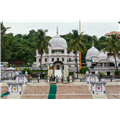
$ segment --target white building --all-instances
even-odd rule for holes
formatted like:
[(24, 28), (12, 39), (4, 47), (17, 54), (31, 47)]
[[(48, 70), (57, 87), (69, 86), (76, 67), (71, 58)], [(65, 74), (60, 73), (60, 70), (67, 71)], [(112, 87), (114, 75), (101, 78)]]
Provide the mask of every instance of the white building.
[[(113, 75), (113, 71), (115, 70), (115, 66), (116, 66), (114, 57), (112, 56), (108, 56), (108, 52), (105, 52), (104, 54), (103, 50), (99, 51), (98, 49), (94, 47), (94, 42), (92, 46), (89, 50), (88, 49), (86, 56), (86, 60), (92, 60), (87, 62), (86, 62), (88, 67), (93, 66), (95, 66), (93, 67), (95, 68), (90, 70), (94, 73), (95, 71), (99, 71), (103, 72), (107, 75)], [(117, 65), (120, 70), (120, 59), (117, 57), (116, 56)]]
[[(57, 32), (56, 36), (55, 36), (51, 39), (50, 39), (49, 43), (52, 45), (48, 47), (49, 51), (48, 53), (44, 53), (43, 55), (42, 62), (43, 66), (46, 65), (50, 64), (55, 65), (55, 68), (53, 69), (61, 69), (62, 72), (62, 67), (59, 65), (60, 63), (62, 66), (67, 65), (68, 67), (68, 71), (71, 72), (77, 71), (75, 59), (76, 58), (74, 52), (73, 54), (73, 50), (71, 53), (67, 53), (67, 45), (66, 40), (58, 35), (58, 29), (57, 27)], [(96, 71), (100, 71), (105, 73), (107, 75), (112, 75), (115, 73), (113, 72), (115, 69), (115, 60), (113, 56), (109, 56), (108, 58), (108, 54), (107, 52), (103, 53), (103, 50), (99, 51), (98, 49), (94, 47), (94, 42), (92, 46), (87, 52), (86, 57), (86, 66), (90, 67), (90, 70), (93, 74)], [(40, 63), (41, 60), (40, 55), (38, 52), (38, 50), (36, 50), (36, 67), (40, 67), (41, 66)], [(117, 64), (117, 65), (120, 70), (120, 59), (117, 57), (116, 56)], [(77, 54), (78, 64), (78, 69), (79, 67), (79, 53)], [(95, 66), (94, 67), (92, 70), (91, 66)], [(85, 63), (82, 63), (82, 67), (83, 65)], [(59, 62), (59, 64), (58, 64), (57, 62)]]
[[(53, 64), (57, 61), (59, 61), (63, 63), (63, 65), (68, 65), (69, 69), (70, 70), (74, 71), (76, 70), (76, 66), (75, 57), (76, 59), (74, 52), (73, 54), (73, 50), (71, 53), (67, 53), (67, 44), (66, 40), (58, 35), (58, 29), (57, 27), (57, 32), (56, 36), (55, 36), (51, 39), (50, 39), (49, 43), (52, 45), (48, 47), (49, 51), (50, 52), (46, 53), (44, 52), (42, 59), (42, 64), (44, 65), (49, 64)], [(39, 57), (41, 57), (39, 53), (38, 54), (38, 50), (36, 50), (36, 57), (35, 55), (36, 59), (36, 67), (40, 67), (41, 66), (40, 64), (41, 58)], [(77, 55), (78, 58), (77, 59), (79, 60), (79, 52)], [(79, 61), (78, 62), (78, 68), (79, 66)], [(71, 61), (73, 62), (68, 62)]]

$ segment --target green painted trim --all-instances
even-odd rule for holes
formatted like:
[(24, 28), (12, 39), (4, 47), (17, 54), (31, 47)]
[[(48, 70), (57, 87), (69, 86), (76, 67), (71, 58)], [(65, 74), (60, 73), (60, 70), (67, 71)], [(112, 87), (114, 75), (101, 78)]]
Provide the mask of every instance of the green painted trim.
[(1, 98), (5, 96), (9, 95), (9, 92), (7, 92), (5, 93), (0, 96)]

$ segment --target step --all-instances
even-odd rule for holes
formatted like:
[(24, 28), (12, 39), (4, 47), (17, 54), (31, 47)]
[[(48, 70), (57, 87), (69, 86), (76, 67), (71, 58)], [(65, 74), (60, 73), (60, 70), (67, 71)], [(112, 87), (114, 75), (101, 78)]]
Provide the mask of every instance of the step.
[(8, 94), (7, 99), (20, 99), (21, 95), (9, 95)]

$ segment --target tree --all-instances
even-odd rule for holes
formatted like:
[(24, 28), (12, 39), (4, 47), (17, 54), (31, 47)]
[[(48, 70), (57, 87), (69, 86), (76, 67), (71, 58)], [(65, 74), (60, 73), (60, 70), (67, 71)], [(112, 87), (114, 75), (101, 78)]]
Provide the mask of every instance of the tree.
[[(7, 30), (11, 29), (9, 28), (11, 27), (5, 27), (3, 24), (3, 22), (0, 23), (1, 29), (0, 28), (1, 40), (1, 60), (6, 59), (6, 55), (7, 57), (6, 52), (7, 51), (6, 46), (9, 44), (8, 39), (11, 37), (10, 34), (6, 34)], [(9, 55), (10, 57), (10, 54)]]
[(118, 71), (119, 70), (115, 70), (114, 72), (116, 76), (117, 74), (117, 78), (119, 78), (120, 74), (120, 70)]
[(113, 56), (115, 60), (116, 71), (117, 70), (118, 70), (116, 57), (119, 57), (120, 59), (119, 51), (120, 53), (120, 41), (117, 35), (111, 35), (111, 37), (110, 37), (108, 42), (103, 43), (105, 46), (106, 44), (106, 46), (103, 51), (105, 52), (109, 52), (108, 56), (113, 55)]
[(67, 49), (70, 53), (73, 49), (76, 57), (76, 59), (75, 60), (77, 68), (77, 78), (78, 76), (78, 71), (77, 58), (77, 54), (80, 52), (85, 52), (87, 50), (86, 47), (82, 41), (84, 40), (82, 33), (79, 35), (77, 30), (72, 30), (72, 33), (71, 38), (73, 39), (71, 39), (69, 44), (68, 45)]
[(105, 73), (101, 72), (98, 72), (100, 80), (101, 78), (105, 78)]
[(90, 74), (90, 70), (89, 67), (83, 66), (79, 71), (80, 73), (85, 74), (86, 74), (86, 72), (87, 70)]
[(35, 38), (37, 43), (36, 48), (37, 50), (38, 48), (38, 53), (39, 53), (41, 57), (40, 56), (41, 60), (40, 64), (41, 68), (41, 78), (42, 76), (42, 57), (45, 51), (46, 54), (48, 51), (48, 46), (51, 46), (51, 43), (50, 45), (49, 41), (46, 40), (45, 35), (46, 37), (46, 32), (48, 32), (48, 30), (44, 29), (46, 30), (38, 29), (36, 33), (36, 38)]
[(26, 70), (28, 74), (31, 75), (33, 74), (33, 71), (32, 70), (28, 68), (24, 68), (21, 72), (24, 74), (25, 74)]
[(32, 58), (31, 60), (29, 57), (28, 62), (32, 67), (33, 62), (34, 62)]
[(15, 37), (18, 38), (23, 38), (22, 34), (16, 34)]

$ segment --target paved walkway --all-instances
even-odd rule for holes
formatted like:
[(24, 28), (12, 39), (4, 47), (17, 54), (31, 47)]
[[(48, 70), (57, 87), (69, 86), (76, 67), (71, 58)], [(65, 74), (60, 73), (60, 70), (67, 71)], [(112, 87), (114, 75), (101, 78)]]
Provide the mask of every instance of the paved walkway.
[[(65, 84), (61, 83), (57, 83), (56, 99), (120, 99), (120, 82), (107, 82), (106, 87), (105, 85), (106, 93), (105, 95), (95, 95), (91, 94), (91, 85), (87, 85), (87, 83), (85, 82), (72, 82), (74, 83)], [(39, 83), (28, 83), (26, 87), (26, 85), (23, 85), (23, 94), (21, 95), (11, 95), (5, 96), (1, 99), (48, 99), (48, 96), (50, 88), (50, 84), (46, 82), (41, 82)], [(8, 87), (7, 83), (0, 83), (1, 89), (1, 94), (3, 94), (8, 91)]]

